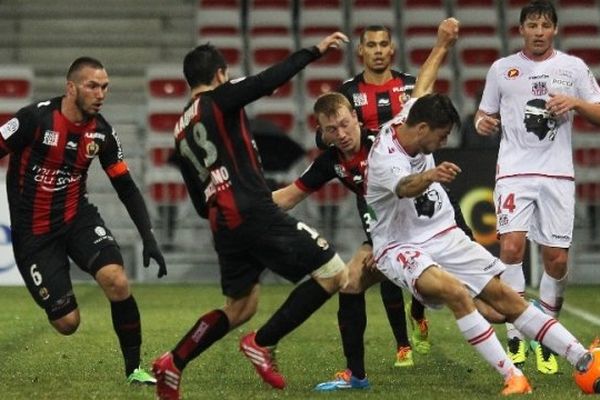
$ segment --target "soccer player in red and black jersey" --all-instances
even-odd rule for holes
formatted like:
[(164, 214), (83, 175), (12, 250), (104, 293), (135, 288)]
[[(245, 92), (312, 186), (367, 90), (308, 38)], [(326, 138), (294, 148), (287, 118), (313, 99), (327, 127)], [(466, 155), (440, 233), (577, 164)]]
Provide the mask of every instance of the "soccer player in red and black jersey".
[(326, 52), (348, 40), (339, 31), (325, 38), (315, 46), (297, 51), (281, 62), (256, 75), (229, 81), (227, 66), (221, 53), (209, 44), (199, 46), (186, 55), (184, 62), (184, 74), (191, 89), (192, 98), (174, 129), (178, 162), (195, 207), (199, 214), (209, 219), (220, 266), (222, 291), (226, 298), (226, 305), (202, 315), (175, 347), (154, 362), (153, 370), (157, 379), (157, 394), (160, 399), (178, 399), (181, 372), (189, 362), (230, 331), (249, 320), (256, 312), (259, 294), (259, 276), (266, 268), (293, 282), (309, 277), (295, 288), (284, 303), (258, 331), (242, 336), (239, 349), (248, 357), (263, 380), (275, 388), (285, 388), (285, 379), (277, 370), (274, 348), (283, 337), (301, 324), (334, 293), (347, 283), (348, 275), (345, 265), (332, 246), (311, 227), (287, 215), (273, 202), (270, 190), (265, 180), (255, 141), (250, 131), (244, 106), (272, 92)]
[(155, 379), (140, 367), (141, 326), (139, 310), (130, 290), (119, 246), (93, 204), (88, 202), (86, 191), (87, 174), (92, 161), (97, 157), (142, 237), (144, 265), (148, 266), (151, 257), (159, 264), (159, 277), (166, 274), (166, 265), (153, 234), (145, 203), (129, 172), (118, 138), (114, 130), (99, 112), (105, 100), (109, 83), (107, 72), (98, 60), (86, 56), (75, 60), (67, 72), (66, 95), (29, 105), (18, 111), (15, 116), (0, 128), (0, 156), (11, 155), (7, 176), (7, 187), (14, 254), (18, 268), (29, 291), (38, 305), (44, 309), (52, 326), (63, 335), (73, 334), (79, 326), (80, 316), (69, 273), (69, 257), (83, 270), (94, 277), (110, 302), (113, 325), (125, 360), (127, 382), (153, 384)]
[[(358, 108), (351, 91), (360, 88), (369, 92), (361, 94), (363, 107), (378, 97), (390, 99), (395, 92), (393, 112), (402, 108), (401, 96), (419, 96), (432, 91), (439, 67), (448, 51), (458, 37), (458, 21), (452, 18), (441, 22), (437, 41), (429, 57), (420, 70), (418, 84), (414, 86), (415, 79), (411, 77), (403, 81), (394, 81), (390, 68), (393, 49), (388, 29), (378, 26), (368, 27), (363, 34), (359, 50), (365, 65), (365, 71), (345, 84), (340, 90), (351, 89), (343, 94), (347, 98), (346, 102), (341, 101), (337, 93), (326, 95), (315, 104), (315, 114), (320, 126), (317, 136), (317, 143), (325, 150), (296, 182), (274, 193), (274, 200), (285, 209), (291, 208), (332, 179), (337, 178), (356, 195), (359, 214), (368, 240), (360, 246), (348, 265), (351, 278), (358, 265), (374, 266), (368, 229), (368, 215), (364, 201), (364, 190), (362, 186), (367, 155), (379, 125), (379, 119), (375, 108)], [(316, 389), (325, 391), (352, 388), (363, 388), (368, 387), (365, 371), (363, 338), (366, 325), (366, 309), (364, 293), (347, 289), (339, 293), (338, 320), (347, 369), (336, 373), (334, 380), (317, 385)], [(397, 342), (396, 366), (413, 366), (411, 346), (407, 336), (404, 304), (401, 289), (384, 279), (381, 284), (382, 299)], [(414, 324), (413, 343), (420, 352), (428, 352), (427, 326), (422, 305), (413, 300), (413, 314), (417, 319)], [(458, 211), (458, 219), (462, 221), (461, 227), (470, 232)], [(382, 115), (387, 115), (391, 107), (381, 107)], [(382, 85), (367, 83), (383, 81)], [(387, 95), (375, 95), (378, 91)], [(351, 104), (354, 111), (347, 109)], [(362, 121), (362, 128), (357, 123)], [(402, 82), (411, 81), (409, 85)]]

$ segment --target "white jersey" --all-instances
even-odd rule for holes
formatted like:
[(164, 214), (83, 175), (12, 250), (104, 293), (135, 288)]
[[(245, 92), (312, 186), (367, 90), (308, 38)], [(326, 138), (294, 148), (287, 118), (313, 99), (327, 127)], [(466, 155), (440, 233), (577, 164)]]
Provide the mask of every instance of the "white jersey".
[(414, 157), (408, 155), (397, 139), (392, 120), (383, 126), (369, 153), (366, 178), (366, 193), (365, 198), (368, 205), (371, 219), (370, 224), (375, 258), (378, 257), (391, 247), (401, 244), (419, 244), (456, 225), (454, 211), (446, 192), (439, 183), (432, 183), (421, 195), (414, 198), (399, 198), (395, 192), (398, 183), (403, 177), (423, 172), (436, 166), (432, 155), (419, 154)]
[(479, 109), (488, 114), (500, 114), (502, 132), (496, 174), (496, 179), (510, 176), (533, 175), (567, 178), (573, 178), (574, 174), (571, 142), (573, 110), (561, 118), (554, 118), (545, 108), (551, 93), (561, 93), (580, 98), (588, 102), (596, 103), (600, 102), (600, 88), (586, 64), (579, 58), (555, 50), (553, 55), (544, 61), (533, 61), (520, 52), (498, 60), (493, 64), (487, 74), (485, 87)]

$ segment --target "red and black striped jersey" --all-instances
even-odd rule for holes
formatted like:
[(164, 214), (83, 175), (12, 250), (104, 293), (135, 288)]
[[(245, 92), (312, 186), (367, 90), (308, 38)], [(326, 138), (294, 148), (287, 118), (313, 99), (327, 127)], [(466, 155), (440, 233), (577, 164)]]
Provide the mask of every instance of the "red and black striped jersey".
[(243, 107), (261, 97), (269, 94), (290, 79), (309, 63), (320, 56), (318, 48), (298, 50), (285, 60), (258, 74), (226, 82), (213, 90), (200, 93), (185, 109), (174, 130), (178, 163), (195, 207), (200, 215), (209, 218), (218, 251), (234, 250), (239, 247), (248, 246), (247, 237), (254, 237), (267, 229), (278, 208), (272, 200), (271, 191), (264, 178), (262, 166), (255, 140), (249, 129), (248, 119)]
[(128, 173), (128, 168), (123, 159), (123, 154), (119, 140), (114, 130), (100, 114), (90, 119), (85, 124), (73, 124), (61, 112), (61, 96), (48, 100), (32, 104), (21, 109), (5, 124), (0, 128), (0, 157), (11, 153), (7, 177), (7, 188), (11, 219), (13, 228), (38, 235), (56, 231), (72, 221), (83, 206), (88, 204), (86, 193), (86, 182), (88, 170), (93, 159), (98, 157), (103, 168), (111, 179)]
[(330, 146), (319, 155), (294, 183), (300, 189), (305, 192), (310, 193), (317, 191), (329, 181), (336, 178), (351, 191), (356, 194), (357, 206), (366, 235), (370, 239), (368, 226), (369, 220), (369, 216), (364, 198), (365, 191), (364, 182), (365, 171), (367, 164), (367, 159), (369, 151), (377, 133), (377, 131), (368, 130), (363, 127), (361, 130), (361, 146), (358, 152), (350, 159), (346, 159), (338, 148), (334, 146)]
[(410, 99), (410, 96), (415, 83), (415, 77), (408, 74), (392, 70), (392, 74), (393, 78), (381, 85), (370, 84), (365, 82), (363, 73), (361, 73), (343, 83), (339, 91), (346, 96), (358, 114), (358, 119), (362, 122), (364, 127), (373, 130), (378, 130), (381, 125), (387, 122), (402, 110), (404, 103)]

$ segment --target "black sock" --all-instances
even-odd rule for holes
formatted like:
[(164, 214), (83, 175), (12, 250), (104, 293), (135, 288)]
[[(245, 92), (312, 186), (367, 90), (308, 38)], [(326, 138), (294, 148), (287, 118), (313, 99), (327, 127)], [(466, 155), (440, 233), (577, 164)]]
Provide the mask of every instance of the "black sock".
[(404, 307), (404, 302), (401, 288), (390, 281), (386, 280), (381, 282), (380, 289), (382, 299), (387, 315), (391, 327), (397, 343), (397, 347), (410, 346), (407, 334), (406, 319)]
[(362, 379), (365, 377), (364, 354), (364, 334), (367, 322), (365, 296), (364, 292), (359, 294), (351, 294), (339, 293), (338, 323), (345, 357), (347, 362), (347, 368), (351, 371), (353, 376)]
[(332, 296), (312, 278), (311, 278), (296, 287), (290, 294), (284, 303), (256, 333), (255, 342), (260, 346), (273, 346), (277, 344), (279, 340), (303, 323), (307, 319)]
[(134, 370), (140, 366), (140, 349), (142, 340), (141, 333), (141, 324), (139, 311), (133, 295), (123, 301), (111, 302), (111, 312), (113, 327), (118, 337), (125, 364), (125, 373), (128, 377)]
[(413, 295), (411, 303), (411, 314), (414, 319), (418, 321), (419, 321), (425, 318), (425, 308)]
[(180, 371), (184, 369), (189, 362), (195, 358), (214, 343), (226, 335), (229, 331), (229, 321), (225, 313), (221, 309), (216, 309), (200, 317), (193, 327), (189, 330), (172, 351), (175, 364)]

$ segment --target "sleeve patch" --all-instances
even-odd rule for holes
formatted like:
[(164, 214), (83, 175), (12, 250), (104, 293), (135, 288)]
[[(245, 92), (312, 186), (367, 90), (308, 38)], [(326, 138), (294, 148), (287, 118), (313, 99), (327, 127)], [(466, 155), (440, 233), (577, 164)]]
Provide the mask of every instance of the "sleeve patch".
[(12, 118), (4, 124), (5, 125), (0, 126), (0, 134), (4, 140), (6, 140), (11, 136), (18, 130), (19, 126), (19, 120), (16, 118)]

